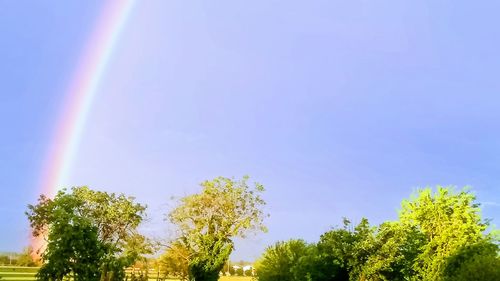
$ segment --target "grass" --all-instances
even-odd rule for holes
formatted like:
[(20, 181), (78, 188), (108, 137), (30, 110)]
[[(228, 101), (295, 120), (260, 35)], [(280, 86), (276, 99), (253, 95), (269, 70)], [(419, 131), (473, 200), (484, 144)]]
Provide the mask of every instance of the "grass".
[[(31, 281), (35, 280), (35, 275), (39, 268), (33, 267), (20, 267), (4, 266), (0, 266), (0, 281)], [(226, 276), (223, 276), (218, 280), (223, 281), (250, 281), (254, 279), (251, 277)], [(149, 281), (156, 281), (156, 278), (150, 278)], [(169, 279), (169, 281), (175, 281), (175, 279)]]
[(39, 268), (33, 267), (24, 267), (4, 266), (0, 266), (0, 280), (3, 281), (31, 281), (35, 280), (35, 274), (37, 273), (38, 269)]

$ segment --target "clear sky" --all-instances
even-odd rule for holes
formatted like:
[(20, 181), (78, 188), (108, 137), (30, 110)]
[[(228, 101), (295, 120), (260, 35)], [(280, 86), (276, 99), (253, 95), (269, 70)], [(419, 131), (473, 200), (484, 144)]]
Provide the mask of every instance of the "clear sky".
[[(122, 192), (136, 196), (139, 201), (148, 204), (150, 220), (143, 226), (144, 231), (155, 237), (166, 236), (169, 231), (162, 219), (170, 204), (169, 198), (197, 191), (199, 182), (221, 175), (239, 178), (246, 174), (266, 187), (269, 232), (237, 243), (233, 259), (253, 260), (268, 245), (277, 240), (301, 238), (314, 242), (321, 233), (340, 223), (343, 216), (358, 220), (365, 215), (374, 224), (397, 218), (400, 202), (418, 187), (441, 185), (472, 186), (483, 206), (483, 215), (498, 225), (500, 218), (500, 39), (499, 2), (414, 1), (161, 1), (148, 0), (136, 3), (117, 42), (92, 104), (67, 185), (86, 185), (99, 190)], [(24, 213), (27, 204), (35, 202), (44, 156), (51, 141), (66, 89), (104, 1), (0, 1), (0, 234), (0, 251), (18, 251), (28, 244), (29, 230)]]

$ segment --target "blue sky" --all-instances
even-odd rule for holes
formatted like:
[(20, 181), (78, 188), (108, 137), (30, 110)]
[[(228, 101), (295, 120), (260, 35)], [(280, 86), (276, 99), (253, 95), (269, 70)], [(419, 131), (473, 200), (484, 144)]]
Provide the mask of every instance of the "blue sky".
[[(483, 215), (497, 224), (500, 219), (500, 55), (500, 32), (496, 12), (500, 8), (497, 2), (469, 3), (425, 1), (277, 1), (220, 1), (216, 3), (175, 1), (141, 1), (136, 4), (115, 48), (93, 104), (67, 185), (88, 185), (96, 189), (128, 193), (149, 205), (150, 220), (144, 226), (144, 231), (155, 237), (166, 236), (170, 229), (161, 219), (168, 210), (169, 198), (196, 192), (198, 182), (221, 175), (239, 177), (247, 174), (266, 187), (269, 232), (238, 243), (233, 258), (251, 260), (258, 256), (265, 246), (277, 240), (300, 237), (312, 242), (345, 216), (358, 220), (365, 215), (373, 224), (396, 218), (400, 202), (418, 187), (440, 185), (472, 186), (483, 206)], [(68, 83), (102, 7), (101, 1), (60, 1), (37, 3), (30, 1), (0, 1), (0, 40), (2, 63), (0, 67), (0, 183), (2, 194), (0, 198), (0, 250), (19, 250), (27, 243), (28, 227), (24, 213), (27, 204), (34, 202), (43, 161)]]

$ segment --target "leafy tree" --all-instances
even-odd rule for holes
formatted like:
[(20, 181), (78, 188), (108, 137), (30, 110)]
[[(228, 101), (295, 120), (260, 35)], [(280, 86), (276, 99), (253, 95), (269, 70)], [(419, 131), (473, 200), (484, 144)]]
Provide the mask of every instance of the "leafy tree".
[(318, 268), (315, 272), (322, 272), (315, 274), (319, 275), (316, 280), (357, 280), (361, 272), (362, 265), (366, 262), (368, 254), (362, 245), (366, 243), (365, 240), (369, 239), (372, 234), (372, 231), (367, 220), (364, 217), (357, 226), (352, 229), (351, 223), (348, 219), (344, 218), (344, 224), (343, 228), (331, 230), (321, 235), (320, 240), (317, 245), (318, 249), (318, 253), (320, 258), (317, 264)]
[(385, 222), (379, 226), (373, 240), (367, 246), (367, 250), (370, 254), (366, 262), (362, 268), (362, 274), (366, 280), (383, 280), (400, 281), (407, 280), (416, 275), (413, 265), (415, 260), (421, 252), (421, 248), (425, 242), (425, 238), (423, 234), (413, 227), (408, 227), (398, 222)]
[(297, 281), (305, 279), (309, 268), (300, 262), (303, 257), (307, 256), (309, 245), (302, 240), (291, 240), (284, 242), (279, 242), (267, 248), (261, 258), (256, 264), (256, 272), (259, 281), (273, 281), (277, 280), (284, 281)]
[(0, 258), (0, 265), (8, 265), (10, 264), (10, 260), (9, 256), (3, 255), (1, 255)]
[(466, 281), (470, 280), (481, 281), (495, 281), (500, 280), (500, 268), (499, 245), (488, 239), (484, 239), (474, 244), (468, 245), (459, 250), (452, 256), (447, 259), (444, 274), (444, 281)]
[(354, 281), (361, 280), (365, 279), (363, 272), (363, 268), (366, 264), (368, 259), (371, 254), (370, 247), (373, 243), (374, 229), (370, 226), (368, 221), (366, 218), (362, 218), (359, 224), (354, 227), (354, 231), (352, 231), (352, 243), (351, 247), (352, 251), (349, 257), (347, 255), (348, 261), (349, 275), (349, 279)]
[(409, 200), (403, 201), (400, 216), (400, 221), (407, 226), (413, 227), (422, 232), (425, 237), (426, 242), (416, 260), (414, 267), (417, 272), (422, 279), (431, 281), (442, 280), (442, 274), (447, 259), (455, 254), (457, 250), (480, 241), (484, 235), (483, 233), (487, 227), (487, 223), (481, 220), (479, 205), (475, 202), (475, 196), (466, 190), (456, 191), (451, 187), (443, 187), (439, 186), (434, 194), (430, 188), (420, 190)]
[(251, 189), (247, 183), (248, 177), (244, 177), (240, 182), (229, 178), (219, 177), (211, 181), (206, 181), (201, 184), (202, 189), (200, 193), (181, 198), (180, 203), (169, 215), (170, 221), (179, 227), (179, 242), (189, 251), (189, 259), (188, 270), (190, 278), (199, 281), (219, 280), (219, 273), (228, 259), (234, 247), (232, 239), (236, 237), (245, 237), (249, 231), (266, 231), (263, 221), (265, 215), (262, 210), (265, 203), (259, 194), (264, 191), (263, 185), (257, 184)]
[(184, 245), (178, 242), (173, 242), (168, 248), (164, 254), (160, 257), (159, 262), (161, 267), (165, 273), (166, 276), (173, 277), (177, 278), (181, 280), (188, 280), (189, 251), (184, 246)]
[[(50, 220), (53, 220), (50, 226), (48, 236), (48, 243), (45, 251), (42, 256), (45, 262), (37, 274), (37, 280), (61, 280), (70, 273), (74, 273), (74, 280), (81, 281), (95, 281), (99, 280), (99, 266), (104, 256), (104, 247), (98, 240), (97, 227), (93, 226), (88, 218), (76, 215), (74, 212), (82, 202), (73, 196), (66, 196), (61, 193), (54, 201), (48, 201), (48, 199), (41, 205), (38, 213), (34, 213), (30, 218), (34, 218), (37, 215), (41, 215), (41, 211), (51, 210)], [(31, 223), (34, 228), (34, 232), (40, 229)]]
[[(78, 270), (84, 270), (81, 274), (85, 276), (86, 280), (94, 280), (95, 266), (100, 270), (100, 281), (121, 280), (124, 276), (124, 267), (130, 265), (141, 254), (150, 251), (147, 240), (137, 232), (137, 228), (145, 215), (145, 206), (135, 203), (134, 198), (107, 192), (94, 191), (86, 187), (73, 187), (69, 193), (66, 189), (59, 192), (53, 200), (41, 194), (37, 205), (28, 205), (27, 215), (35, 237), (43, 237), (48, 241), (47, 248), (42, 256), (45, 262), (40, 279), (45, 280), (43, 276), (48, 276), (54, 279), (60, 278), (72, 272), (76, 275)], [(72, 263), (78, 260), (78, 264), (73, 267)]]

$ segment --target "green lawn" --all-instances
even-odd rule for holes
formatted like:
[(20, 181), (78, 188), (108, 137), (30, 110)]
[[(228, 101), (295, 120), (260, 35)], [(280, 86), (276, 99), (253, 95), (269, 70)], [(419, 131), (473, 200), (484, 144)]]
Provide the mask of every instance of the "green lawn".
[(38, 268), (28, 267), (12, 267), (0, 266), (0, 275), (1, 281), (30, 281), (35, 280), (35, 275), (38, 270)]

